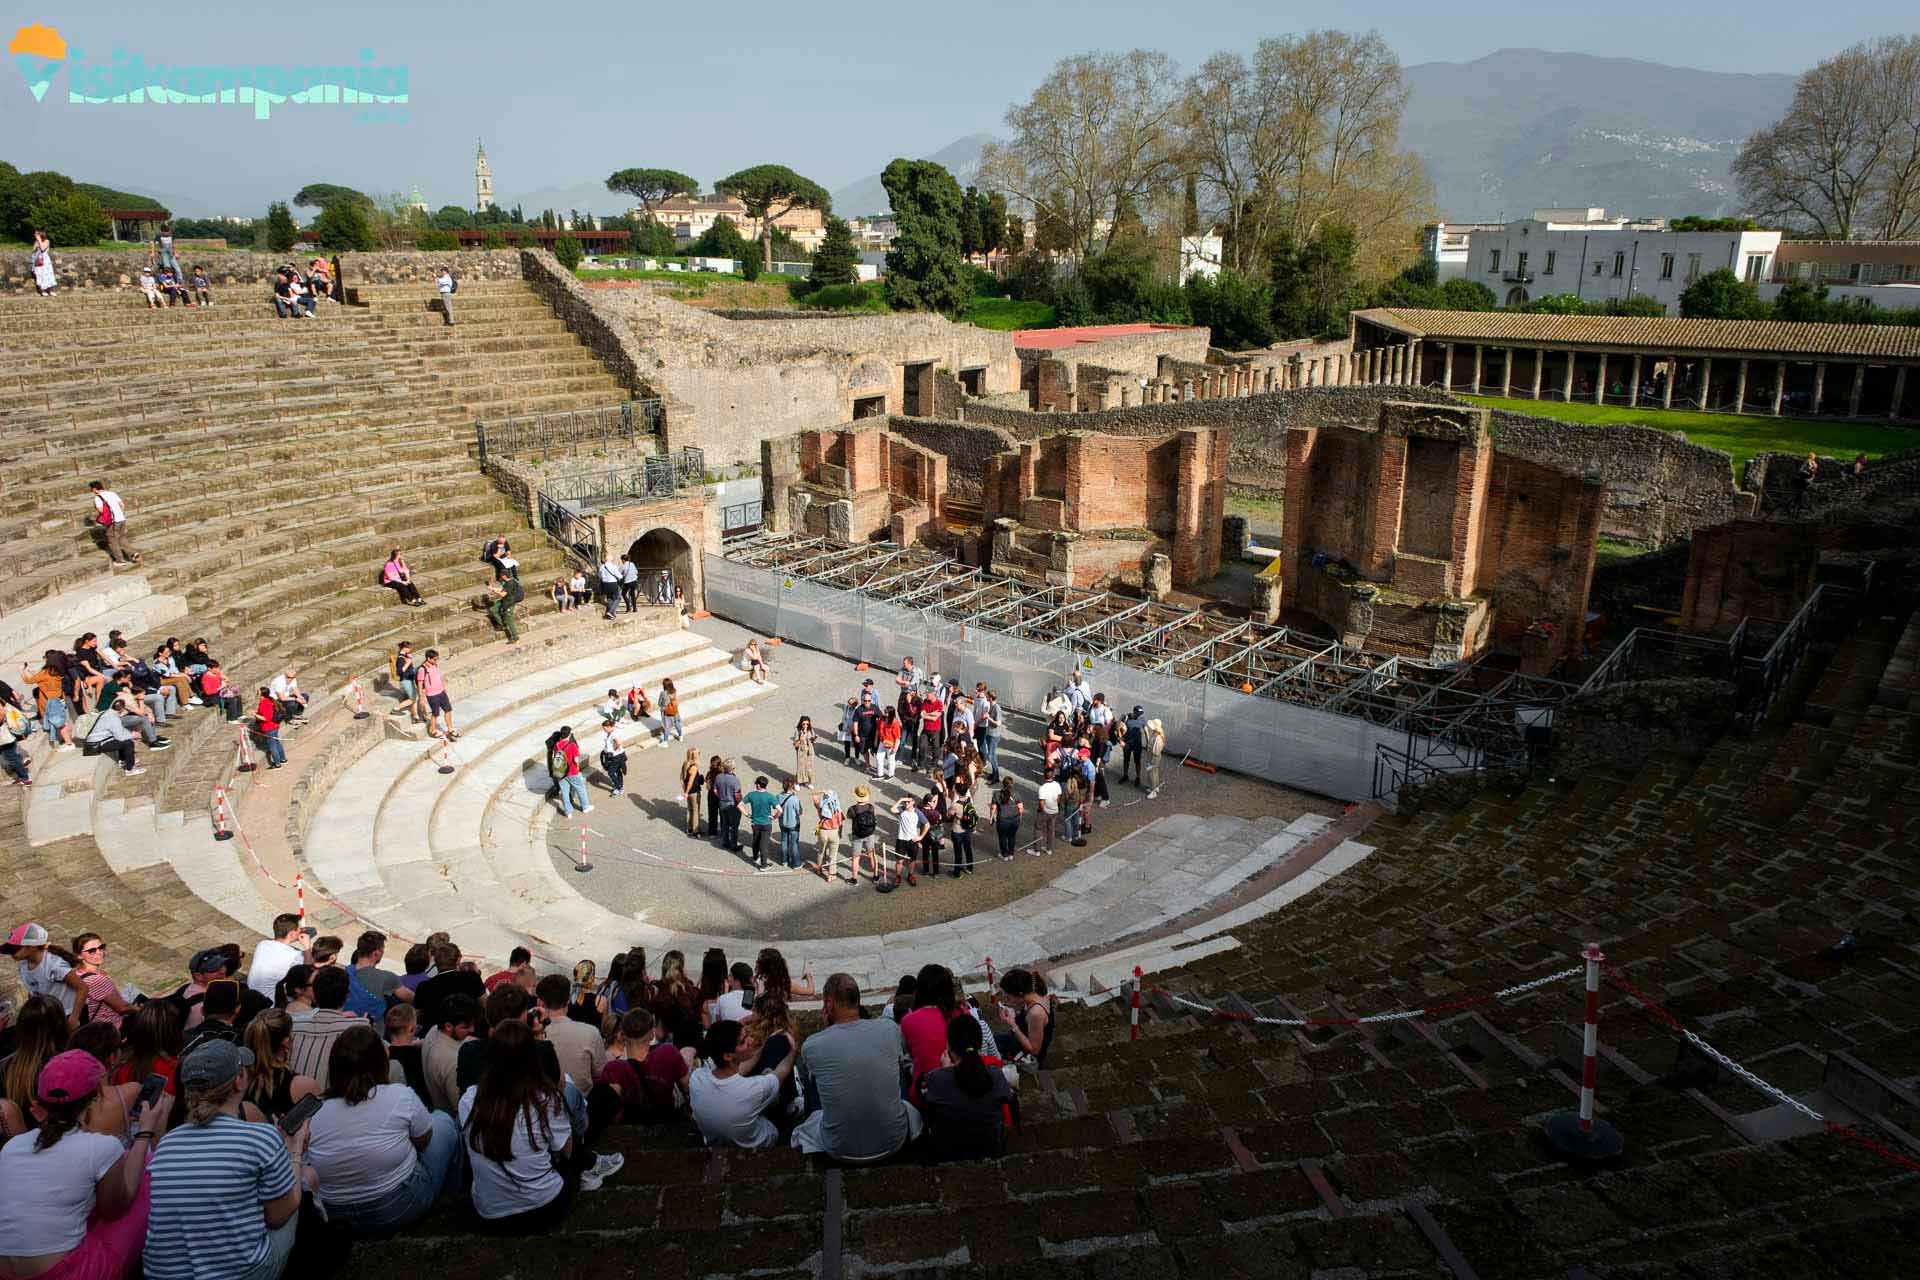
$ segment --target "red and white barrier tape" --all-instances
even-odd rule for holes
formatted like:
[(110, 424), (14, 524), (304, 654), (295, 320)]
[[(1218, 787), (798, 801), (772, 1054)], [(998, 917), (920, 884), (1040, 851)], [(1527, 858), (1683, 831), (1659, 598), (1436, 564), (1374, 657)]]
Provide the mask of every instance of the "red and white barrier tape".
[(1513, 997), (1581, 975), (1584, 968), (1576, 966), (1476, 997), (1417, 1008), (1352, 1018), (1317, 1019), (1279, 1018), (1234, 1012), (1209, 1006), (1157, 987), (1149, 988), (1154, 993), (1184, 1007), (1228, 1020), (1275, 1026), (1344, 1026), (1369, 1025), (1416, 1018)]

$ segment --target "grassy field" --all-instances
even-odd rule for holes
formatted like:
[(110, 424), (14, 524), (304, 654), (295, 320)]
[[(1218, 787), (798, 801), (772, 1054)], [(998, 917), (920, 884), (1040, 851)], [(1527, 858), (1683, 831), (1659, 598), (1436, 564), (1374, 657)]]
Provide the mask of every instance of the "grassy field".
[(1049, 305), (1041, 302), (1021, 301), (1005, 298), (974, 297), (963, 319), (979, 327), (1003, 331), (1051, 327), (1054, 323), (1054, 309)]
[(1751, 457), (1764, 452), (1804, 453), (1809, 451), (1845, 458), (1864, 452), (1871, 457), (1920, 446), (1920, 431), (1886, 424), (1707, 413), (1466, 395), (1467, 400), (1489, 407), (1571, 422), (1608, 425), (1642, 425), (1684, 434), (1689, 442), (1723, 450), (1732, 456), (1736, 476)]

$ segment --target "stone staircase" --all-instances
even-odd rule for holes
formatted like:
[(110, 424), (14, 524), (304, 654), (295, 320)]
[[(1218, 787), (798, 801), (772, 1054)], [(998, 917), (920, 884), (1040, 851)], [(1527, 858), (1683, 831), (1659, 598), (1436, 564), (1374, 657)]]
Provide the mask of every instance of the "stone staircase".
[[(527, 640), (573, 622), (541, 607), (544, 588), (565, 563), (473, 466), (468, 453), (476, 418), (607, 405), (627, 395), (529, 287), (517, 281), (464, 283), (457, 327), (446, 329), (424, 289), (383, 285), (355, 290), (359, 305), (323, 304), (314, 320), (277, 320), (258, 299), (223, 296), (212, 310), (149, 312), (122, 294), (0, 300), (0, 490), (8, 498), (0, 529), (15, 552), (15, 571), (0, 588), (0, 646), (20, 659), (89, 630), (125, 629), (143, 657), (165, 636), (206, 637), (233, 682), (247, 690), (289, 662), (316, 696), (379, 670), (398, 638), (457, 654), (494, 638), (477, 601), (487, 575), (476, 559), (482, 542), (503, 531), (513, 538), (530, 600), (521, 610)], [(170, 727), (174, 751), (142, 754), (148, 773), (131, 779), (78, 754), (57, 756), (35, 795), (37, 821), (12, 793), (0, 805), (37, 859), (56, 848), (98, 879), (137, 875), (151, 887), (178, 875), (179, 909), (219, 917), (215, 936), (245, 936), (271, 916), (206, 830), (208, 797), (230, 769), (234, 734), (217, 713), (192, 710)], [(110, 572), (90, 524), (86, 482), (97, 477), (122, 493), (142, 567)], [(408, 610), (376, 582), (379, 565), (393, 545), (403, 547), (430, 603)], [(144, 936), (153, 956), (128, 961), (170, 978), (204, 937), (160, 928)], [(41, 913), (62, 931), (70, 918), (53, 897)], [(118, 854), (74, 854), (97, 837), (110, 839)]]

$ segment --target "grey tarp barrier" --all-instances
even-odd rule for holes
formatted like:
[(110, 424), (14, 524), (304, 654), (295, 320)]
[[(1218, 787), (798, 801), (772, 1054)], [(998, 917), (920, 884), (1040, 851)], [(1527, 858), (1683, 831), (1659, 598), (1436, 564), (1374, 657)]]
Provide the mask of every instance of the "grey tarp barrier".
[(779, 577), (768, 571), (737, 563), (709, 553), (703, 558), (705, 603), (707, 609), (742, 626), (769, 636), (777, 634)]

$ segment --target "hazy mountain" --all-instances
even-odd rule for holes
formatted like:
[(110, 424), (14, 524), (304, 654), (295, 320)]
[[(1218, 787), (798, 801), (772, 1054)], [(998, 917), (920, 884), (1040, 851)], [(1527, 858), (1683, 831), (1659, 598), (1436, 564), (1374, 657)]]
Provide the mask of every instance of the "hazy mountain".
[(1594, 205), (1639, 216), (1735, 213), (1738, 199), (1728, 170), (1744, 138), (1785, 114), (1796, 81), (1792, 75), (1716, 73), (1643, 61), (1526, 49), (1504, 49), (1468, 63), (1417, 63), (1404, 71), (1413, 94), (1402, 130), (1402, 144), (1425, 159), (1443, 217), (1457, 222), (1522, 217), (1536, 207)]
[[(836, 215), (847, 218), (886, 212), (891, 208), (878, 172), (831, 192)], [(992, 134), (976, 133), (958, 139), (930, 155), (915, 157), (940, 163), (950, 171), (963, 188), (973, 181), (983, 146), (994, 139)]]

